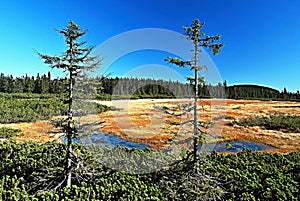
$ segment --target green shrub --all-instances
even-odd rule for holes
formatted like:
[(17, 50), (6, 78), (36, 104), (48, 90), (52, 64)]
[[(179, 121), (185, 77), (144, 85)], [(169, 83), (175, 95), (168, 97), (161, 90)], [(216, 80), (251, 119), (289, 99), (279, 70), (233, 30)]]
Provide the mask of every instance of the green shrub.
[(219, 115), (219, 116), (212, 119), (216, 120), (220, 120), (222, 119), (225, 120), (223, 119), (228, 120), (235, 120), (235, 117), (227, 115), (226, 115), (222, 114), (224, 115)]
[[(63, 115), (67, 114), (67, 104), (65, 104), (65, 99), (60, 95), (55, 95), (51, 94), (47, 95), (33, 94), (6, 94), (0, 93), (0, 123), (30, 122), (33, 122), (39, 120), (49, 119), (54, 116)], [(91, 102), (84, 101), (74, 101), (73, 110), (76, 115), (81, 115), (94, 114), (107, 111), (111, 109), (110, 107)]]
[(268, 117), (262, 116), (252, 116), (248, 118), (243, 118), (238, 121), (234, 121), (235, 124), (242, 126), (260, 126), (270, 130), (281, 130), (287, 132), (300, 132), (300, 116), (294, 115), (289, 115), (283, 114), (279, 113), (281, 114), (275, 114)]
[[(51, 174), (53, 181), (59, 180), (58, 176), (53, 173), (63, 170), (66, 145), (62, 143), (50, 143), (40, 144), (32, 142), (18, 143), (11, 141), (0, 142), (0, 200), (58, 200), (174, 200), (186, 200), (205, 199), (201, 196), (215, 195), (229, 201), (242, 200), (299, 200), (300, 180), (299, 174), (300, 168), (300, 150), (287, 154), (278, 154), (244, 151), (237, 154), (220, 154), (216, 153), (206, 154), (201, 162), (194, 171), (192, 161), (192, 153), (183, 159), (163, 168), (155, 167), (152, 173), (137, 175), (108, 168), (120, 164), (121, 158), (124, 166), (132, 165), (132, 171), (136, 171), (136, 168), (148, 168), (154, 164), (154, 159), (150, 154), (156, 154), (156, 159), (162, 161), (169, 160), (165, 156), (148, 149), (144, 151), (118, 147), (114, 149), (123, 149), (116, 153), (110, 147), (99, 149), (98, 156), (104, 155), (110, 160), (103, 164), (96, 160), (89, 150), (82, 146), (74, 144), (74, 150), (81, 159), (83, 165), (91, 168), (92, 176), (84, 182), (74, 182), (72, 188), (63, 188), (48, 192), (38, 192), (42, 187), (36, 187), (37, 181), (32, 177), (41, 178)], [(138, 155), (146, 157), (147, 163), (130, 164), (130, 158)], [(81, 168), (74, 170), (81, 172)], [(208, 201), (213, 197), (207, 197)], [(134, 156), (130, 154), (138, 154)]]
[(1, 127), (0, 130), (0, 138), (6, 138), (8, 139), (20, 134), (21, 130), (20, 129), (16, 129), (5, 127)]

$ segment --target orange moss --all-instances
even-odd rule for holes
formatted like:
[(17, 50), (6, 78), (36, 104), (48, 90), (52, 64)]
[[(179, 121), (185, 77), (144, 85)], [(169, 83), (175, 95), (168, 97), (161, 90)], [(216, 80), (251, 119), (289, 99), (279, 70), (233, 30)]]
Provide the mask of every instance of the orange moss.
[[(178, 104), (189, 103), (193, 101), (191, 100), (145, 100), (129, 101), (128, 106), (128, 111), (121, 110), (119, 111), (110, 111), (95, 115), (86, 116), (85, 122), (97, 122), (101, 121), (105, 122), (98, 127), (99, 131), (121, 137), (125, 139), (150, 145), (155, 149), (160, 149), (168, 145), (169, 141), (179, 130), (180, 126), (173, 122), (185, 122), (191, 118), (193, 114), (175, 117), (171, 115), (163, 114), (161, 111), (153, 109), (154, 105), (167, 106), (174, 109)], [(300, 148), (300, 134), (287, 134), (282, 132), (265, 130), (261, 128), (234, 126), (227, 123), (233, 120), (227, 120), (217, 123), (220, 127), (224, 123), (222, 130), (221, 137), (227, 140), (236, 140), (251, 141), (271, 145), (277, 149), (267, 151), (274, 153), (281, 152), (286, 153)], [(298, 106), (300, 103), (281, 101), (234, 100), (226, 100), (226, 114), (237, 119), (251, 115), (267, 115), (279, 112), (290, 114), (300, 114), (300, 108), (287, 106)], [(41, 142), (45, 142), (51, 140), (58, 140), (57, 136), (52, 134), (59, 132), (52, 124), (46, 121), (41, 121), (33, 123), (28, 123), (6, 124), (1, 126), (8, 126), (21, 129), (24, 135), (16, 140), (32, 140)], [(212, 116), (217, 117), (219, 113), (214, 113), (211, 104), (223, 104), (225, 100), (199, 100), (199, 117), (201, 121), (211, 121)]]

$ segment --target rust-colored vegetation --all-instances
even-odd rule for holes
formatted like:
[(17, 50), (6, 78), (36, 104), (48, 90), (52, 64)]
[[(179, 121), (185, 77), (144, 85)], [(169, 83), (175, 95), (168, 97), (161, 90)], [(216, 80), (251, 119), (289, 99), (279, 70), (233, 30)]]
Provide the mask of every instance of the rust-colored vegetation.
[[(181, 127), (180, 123), (184, 122), (192, 118), (192, 113), (183, 115), (175, 116), (182, 112), (177, 105), (192, 103), (193, 100), (160, 100), (142, 99), (140, 100), (131, 100), (126, 103), (126, 108), (119, 107), (120, 110), (113, 111), (109, 111), (96, 115), (87, 116), (81, 119), (81, 122), (104, 122), (96, 129), (103, 132), (137, 142), (141, 142), (149, 145), (156, 149), (160, 149), (168, 145), (172, 139), (176, 138), (180, 139), (185, 138), (176, 134), (187, 133), (193, 127), (185, 126)], [(238, 126), (231, 122), (254, 115), (267, 116), (273, 114), (280, 113), (296, 115), (300, 115), (300, 103), (284, 101), (268, 101), (246, 100), (207, 100), (199, 100), (199, 119), (204, 122), (208, 122), (218, 120), (218, 122), (214, 125), (222, 129), (220, 133), (210, 133), (220, 140), (227, 141), (236, 140), (251, 141), (274, 146), (276, 150), (269, 150), (272, 152), (289, 152), (300, 148), (300, 133), (294, 133), (272, 130), (268, 130), (261, 127)], [(17, 137), (16, 140), (31, 140), (41, 142), (51, 141), (54, 140), (58, 141), (60, 136), (59, 130), (47, 121), (40, 121), (31, 123), (22, 123), (6, 124), (0, 125), (21, 129), (24, 135)], [(166, 114), (154, 106), (166, 107), (169, 112), (174, 114)], [(111, 102), (101, 102), (109, 105)]]

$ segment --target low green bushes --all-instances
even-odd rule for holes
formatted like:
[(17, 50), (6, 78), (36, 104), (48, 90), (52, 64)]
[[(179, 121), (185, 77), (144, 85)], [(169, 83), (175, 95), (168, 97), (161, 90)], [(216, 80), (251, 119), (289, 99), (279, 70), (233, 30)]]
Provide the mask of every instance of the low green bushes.
[(248, 118), (243, 118), (238, 121), (234, 121), (233, 123), (234, 123), (241, 126), (259, 126), (272, 130), (282, 130), (286, 132), (300, 132), (300, 116), (294, 115), (289, 115), (283, 114), (279, 113), (281, 114), (276, 114), (265, 117), (266, 116), (251, 116)]
[[(63, 170), (66, 145), (61, 143), (52, 143), (40, 144), (32, 142), (18, 143), (11, 141), (0, 142), (0, 200), (109, 200), (204, 200), (209, 200), (213, 198), (227, 200), (262, 200), (266, 201), (270, 200), (299, 200), (300, 162), (300, 150), (287, 154), (278, 154), (244, 151), (237, 154), (223, 154), (213, 153), (205, 155), (203, 160), (196, 167), (192, 162), (192, 155), (188, 155), (180, 161), (162, 168), (155, 168), (155, 171), (145, 174), (132, 174), (112, 169), (105, 164), (98, 160), (84, 147), (74, 144), (74, 150), (81, 159), (84, 166), (88, 166), (92, 172), (91, 177), (84, 182), (76, 182), (75, 178), (72, 187), (59, 189), (47, 192), (38, 191), (46, 186), (37, 186), (38, 178), (50, 178), (54, 181), (61, 179), (54, 173)], [(155, 159), (149, 155), (154, 151), (148, 149), (143, 151), (117, 147), (119, 154), (115, 154), (114, 150), (106, 146), (100, 154), (105, 154), (111, 164), (119, 165), (122, 158), (126, 166), (126, 157), (128, 153), (149, 156), (149, 162), (141, 164), (137, 163), (132, 166), (133, 170), (139, 166), (151, 166), (154, 160), (166, 160), (162, 154)], [(80, 172), (84, 170), (79, 168), (74, 171)]]
[(16, 129), (5, 127), (1, 127), (0, 130), (0, 138), (4, 138), (9, 139), (15, 136), (20, 134), (21, 130), (20, 129)]

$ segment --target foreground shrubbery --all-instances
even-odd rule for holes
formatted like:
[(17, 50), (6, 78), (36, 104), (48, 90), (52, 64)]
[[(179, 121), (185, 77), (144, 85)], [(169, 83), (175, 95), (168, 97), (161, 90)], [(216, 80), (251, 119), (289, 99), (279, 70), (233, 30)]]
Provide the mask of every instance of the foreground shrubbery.
[(0, 140), (1, 138), (8, 139), (9, 139), (15, 136), (22, 134), (20, 129), (15, 129), (7, 127), (1, 127), (0, 130)]
[[(213, 196), (228, 200), (299, 200), (299, 193), (300, 151), (287, 154), (275, 154), (245, 151), (237, 154), (208, 154), (205, 161), (201, 162), (195, 168), (190, 157), (175, 164), (149, 174), (138, 175), (115, 171), (96, 161), (93, 155), (83, 147), (75, 145), (74, 150), (81, 158), (88, 170), (93, 172), (85, 182), (79, 182), (74, 178), (72, 188), (64, 188), (48, 192), (37, 192), (45, 187), (37, 178), (44, 178), (58, 180), (59, 176), (55, 177), (55, 172), (59, 173), (63, 169), (65, 150), (65, 145), (60, 143), (53, 143), (39, 144), (31, 142), (19, 143), (7, 141), (0, 144), (0, 199), (5, 200), (194, 200), (207, 198), (208, 201)], [(123, 150), (120, 155), (113, 154), (113, 149), (105, 148), (104, 152), (109, 158), (111, 151), (112, 160), (110, 165), (113, 165), (114, 161), (132, 151), (127, 149), (115, 148)], [(137, 154), (151, 155), (151, 150), (142, 151), (135, 150)], [(165, 155), (162, 155), (155, 160), (164, 160)], [(151, 156), (148, 163), (151, 164)], [(140, 165), (136, 163), (132, 167)], [(83, 171), (78, 168), (78, 172)]]
[(234, 121), (234, 123), (239, 125), (242, 126), (261, 126), (267, 129), (274, 130), (283, 130), (289, 132), (300, 132), (300, 116), (294, 115), (289, 115), (283, 114), (279, 113), (281, 114), (275, 114), (268, 117), (260, 116), (252, 116), (248, 118), (242, 118), (242, 119), (238, 121)]
[[(95, 163), (95, 161), (91, 159), (91, 155), (83, 148), (79, 146), (75, 146), (75, 150), (82, 158), (86, 166), (94, 166), (91, 171), (95, 171), (93, 176), (85, 182), (79, 183), (74, 179), (72, 188), (66, 188), (51, 192), (44, 192), (36, 193), (41, 190), (46, 186), (37, 187), (39, 181), (34, 179), (40, 177), (49, 179), (50, 175), (54, 175), (54, 172), (58, 172), (63, 169), (65, 152), (65, 145), (60, 143), (47, 143), (42, 145), (30, 142), (19, 144), (12, 142), (6, 142), (0, 145), (0, 197), (3, 200), (88, 200), (161, 200), (163, 197), (158, 187), (155, 183), (149, 182), (147, 177), (135, 175), (128, 175), (124, 173), (111, 170), (104, 167), (103, 165)], [(54, 171), (48, 173), (46, 170)], [(95, 175), (100, 173), (100, 176)]]
[(287, 154), (277, 154), (245, 151), (237, 154), (213, 154), (208, 156), (208, 160), (214, 164), (215, 170), (221, 176), (228, 182), (233, 182), (223, 185), (228, 192), (225, 196), (226, 200), (299, 200), (299, 191), (300, 187), (299, 185), (300, 177), (299, 173), (300, 169), (300, 149), (299, 151)]

